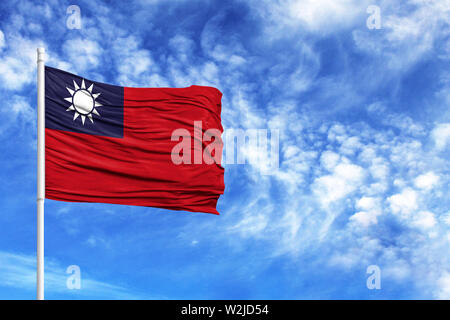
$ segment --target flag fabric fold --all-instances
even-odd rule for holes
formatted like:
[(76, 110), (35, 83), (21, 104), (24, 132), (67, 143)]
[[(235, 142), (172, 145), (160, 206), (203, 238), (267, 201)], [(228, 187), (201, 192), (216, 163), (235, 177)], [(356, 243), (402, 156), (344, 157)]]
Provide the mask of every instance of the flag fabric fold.
[[(224, 191), (224, 170), (220, 163), (222, 142), (219, 134), (212, 139), (202, 139), (207, 131), (215, 130), (222, 134), (221, 115), (221, 93), (217, 88), (202, 86), (192, 86), (184, 88), (134, 88), (115, 86), (89, 80), (55, 68), (45, 67), (46, 128), (45, 132), (46, 198), (63, 201), (82, 202), (97, 202), (144, 206), (218, 214), (216, 207), (218, 199)], [(172, 160), (174, 149), (182, 139), (189, 139), (190, 150), (183, 149), (180, 156), (187, 150), (193, 160), (177, 163)], [(203, 154), (213, 141), (217, 146), (214, 163), (194, 161), (194, 154)], [(184, 133), (173, 138), (173, 133), (178, 131)]]

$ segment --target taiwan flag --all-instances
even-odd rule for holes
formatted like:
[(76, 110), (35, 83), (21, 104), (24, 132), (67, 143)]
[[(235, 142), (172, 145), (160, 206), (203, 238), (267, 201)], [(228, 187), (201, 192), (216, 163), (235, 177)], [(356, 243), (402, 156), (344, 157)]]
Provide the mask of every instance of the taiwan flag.
[(204, 86), (192, 86), (184, 88), (137, 88), (123, 87), (92, 81), (64, 71), (45, 66), (45, 160), (46, 198), (63, 201), (80, 202), (95, 202), (133, 205), (218, 214), (216, 207), (218, 199), (224, 191), (224, 170), (221, 164), (222, 151), (221, 92), (216, 88)]

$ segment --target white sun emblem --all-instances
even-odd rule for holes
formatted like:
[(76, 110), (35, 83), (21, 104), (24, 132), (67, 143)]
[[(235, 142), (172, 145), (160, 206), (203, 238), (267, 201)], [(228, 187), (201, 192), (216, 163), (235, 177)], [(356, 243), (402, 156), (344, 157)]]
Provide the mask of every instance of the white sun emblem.
[(93, 84), (86, 90), (84, 79), (82, 79), (81, 88), (73, 79), (74, 86), (74, 90), (66, 86), (66, 88), (72, 96), (64, 99), (72, 104), (70, 106), (66, 111), (74, 111), (74, 115), (73, 120), (75, 121), (81, 115), (82, 124), (84, 125), (86, 117), (93, 123), (93, 119), (92, 114), (99, 116), (101, 116), (95, 108), (103, 105), (95, 101), (101, 93), (92, 93), (93, 88)]

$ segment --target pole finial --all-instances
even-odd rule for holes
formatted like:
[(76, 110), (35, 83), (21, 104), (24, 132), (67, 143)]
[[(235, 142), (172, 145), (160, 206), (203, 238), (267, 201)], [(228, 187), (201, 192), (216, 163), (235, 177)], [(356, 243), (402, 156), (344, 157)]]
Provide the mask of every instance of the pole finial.
[(44, 61), (45, 59), (45, 48), (41, 47), (40, 47), (38, 48), (37, 49), (37, 59), (38, 63), (40, 61)]

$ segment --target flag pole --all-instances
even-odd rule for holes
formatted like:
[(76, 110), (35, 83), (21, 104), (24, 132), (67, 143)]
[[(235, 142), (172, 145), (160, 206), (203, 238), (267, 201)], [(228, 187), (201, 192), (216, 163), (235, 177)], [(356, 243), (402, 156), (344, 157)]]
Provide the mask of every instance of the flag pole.
[(45, 73), (44, 62), (45, 48), (38, 48), (37, 51), (37, 119), (37, 280), (37, 300), (44, 300), (44, 209), (45, 187)]

